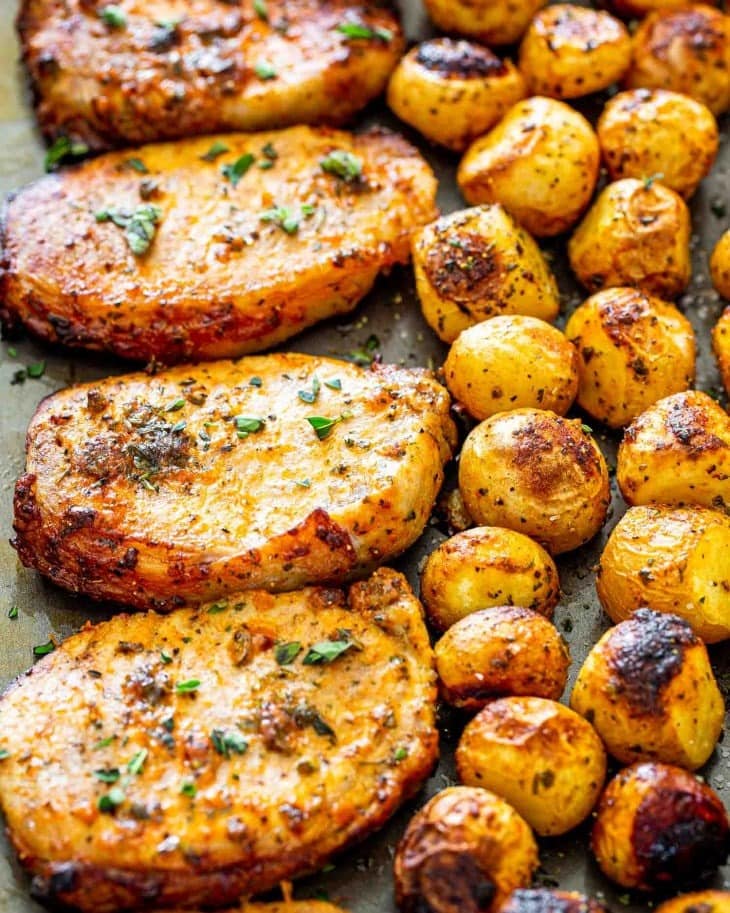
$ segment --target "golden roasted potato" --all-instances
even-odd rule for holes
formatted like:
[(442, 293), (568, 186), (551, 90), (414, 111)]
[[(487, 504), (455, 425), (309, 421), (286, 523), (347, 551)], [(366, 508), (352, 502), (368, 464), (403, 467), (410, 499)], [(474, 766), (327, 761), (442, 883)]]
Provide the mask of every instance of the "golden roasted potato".
[(677, 767), (660, 763), (640, 763), (624, 769), (607, 786), (600, 800), (592, 833), (592, 850), (601, 869), (608, 878), (627, 888), (652, 891), (698, 881), (724, 863), (728, 854), (728, 818), (721, 799), (712, 789), (689, 772)]
[(730, 299), (730, 230), (723, 233), (714, 248), (710, 260), (710, 270), (712, 282), (714, 287), (721, 297), (726, 299)]
[[(730, 308), (726, 308), (713, 329), (712, 338), (714, 352), (717, 359), (723, 383), (726, 391), (730, 392)], [(728, 246), (730, 249), (730, 232), (728, 232)], [(730, 294), (730, 285), (727, 290)], [(730, 271), (728, 276), (730, 280)]]
[(694, 379), (696, 346), (692, 325), (673, 305), (633, 288), (617, 287), (606, 289), (592, 296), (574, 311), (567, 323), (565, 333), (579, 353), (580, 378), (577, 399), (579, 405), (593, 417), (613, 428), (626, 426), (649, 406), (668, 395), (689, 389)]
[(511, 0), (424, 0), (426, 8), (431, 18), (438, 28), (444, 31), (468, 36), (489, 45), (498, 45), (511, 44), (519, 40), (536, 11), (545, 5), (548, 0), (521, 0), (517, 4)]
[(515, 891), (501, 908), (500, 913), (608, 913), (607, 909), (603, 904), (580, 893), (542, 888), (534, 889), (520, 889)]
[(416, 913), (427, 910), (437, 913), (496, 913), (513, 890), (528, 886), (538, 863), (538, 850), (529, 826), (511, 806), (484, 788), (451, 787), (436, 795), (412, 818), (397, 849), (395, 859), (395, 890), (397, 904), (402, 913)]
[(477, 207), (449, 214), (415, 232), (411, 238), (416, 288), (425, 319), (443, 341), (450, 343), (467, 327), (500, 314), (523, 314), (551, 321), (559, 314), (559, 296), (556, 281), (535, 241), (500, 205)]
[(555, 627), (541, 615), (529, 609), (518, 607), (503, 606), (485, 609), (471, 614), (456, 622), (436, 644), (435, 653), (441, 696), (453, 706), (469, 710), (481, 710), (491, 699), (504, 695), (522, 695), (558, 700), (564, 691), (570, 664), (570, 655), (567, 645)]
[(562, 704), (536, 697), (508, 697), (491, 702), (467, 725), (457, 747), (456, 760), (459, 777), (467, 786), (482, 786), (501, 796), (515, 808), (540, 836), (561, 835), (577, 826), (590, 814), (602, 789), (606, 772), (606, 754), (599, 736), (586, 720)]
[(655, 908), (655, 913), (730, 913), (730, 892), (714, 890), (707, 890), (688, 893), (674, 898), (663, 903)]
[(509, 529), (493, 527), (477, 527), (461, 532), (445, 541), (429, 555), (423, 570), (420, 594), (430, 623), (441, 632), (472, 613), (489, 607), (510, 606), (525, 607), (550, 618), (560, 595), (558, 572), (553, 560), (543, 548), (527, 536)]
[(388, 105), (399, 118), (415, 128), (428, 139), (456, 151), (462, 151), (475, 139), (485, 133), (501, 119), (509, 108), (527, 95), (524, 77), (510, 60), (502, 60), (485, 47), (470, 42), (442, 37), (423, 42), (412, 49), (401, 60), (391, 77), (387, 92)]
[(471, 431), (463, 445), (459, 468), (459, 487), (468, 512), (481, 525), (502, 526), (525, 533), (544, 545), (554, 555), (577, 548), (591, 539), (604, 523), (610, 499), (608, 471), (602, 453), (581, 421), (565, 419), (547, 411), (525, 408), (495, 415), (483, 422)]
[(630, 505), (657, 503), (685, 505), (697, 504), (724, 510), (730, 509), (730, 418), (721, 406), (704, 392), (691, 390), (664, 398), (645, 411), (627, 428), (618, 451), (617, 480), (624, 499)]
[(730, 518), (720, 512), (697, 506), (687, 508), (655, 505), (630, 507), (612, 531), (601, 557), (596, 576), (596, 588), (603, 608), (614, 622), (621, 622), (642, 606), (650, 606), (657, 611), (673, 613), (685, 619), (707, 644), (730, 638), (730, 563)]
[(590, 201), (598, 175), (600, 155), (597, 137), (586, 118), (562, 102), (551, 98), (533, 97), (517, 103), (494, 129), (469, 147), (458, 168), (457, 180), (464, 196), (470, 204), (499, 202), (532, 234), (540, 237), (560, 234), (576, 222)]
[(571, 267), (581, 283), (591, 292), (613, 286), (636, 286), (651, 294), (664, 298), (674, 298), (684, 291), (690, 279), (690, 215), (686, 204), (677, 193), (650, 177), (644, 181), (628, 178), (610, 184), (603, 190), (569, 241), (568, 250)]
[(663, 88), (688, 95), (702, 102), (717, 116), (730, 108), (730, 19), (715, 8), (699, 2), (669, 10), (659, 9), (649, 15), (640, 25), (633, 37), (632, 63), (626, 78), (627, 88)]
[(580, 671), (571, 695), (570, 706), (594, 725), (610, 754), (625, 765), (642, 760), (656, 760), (694, 770), (702, 766), (710, 756), (722, 731), (724, 716), (724, 702), (713, 674), (706, 648), (687, 622), (678, 616), (642, 608), (604, 634), (588, 655)]
[(661, 182), (687, 199), (692, 196), (701, 180), (710, 172), (718, 151), (719, 137), (715, 117), (706, 105), (686, 95), (666, 90), (640, 88), (619, 93), (607, 102), (597, 124), (597, 134), (603, 158), (612, 181), (630, 177), (642, 179), (655, 174)]
[(446, 384), (453, 397), (462, 404), (473, 417), (483, 420), (498, 412), (521, 407), (543, 408), (564, 416), (573, 403), (578, 389), (578, 354), (560, 330), (536, 318), (523, 315), (502, 315), (464, 329), (451, 346), (443, 369)]
[(631, 38), (625, 25), (607, 12), (574, 5), (570, 3), (560, 3), (547, 7), (536, 14), (524, 36), (519, 51), (519, 66), (526, 79), (531, 94), (566, 99), (577, 98), (606, 88), (623, 77), (631, 61)]

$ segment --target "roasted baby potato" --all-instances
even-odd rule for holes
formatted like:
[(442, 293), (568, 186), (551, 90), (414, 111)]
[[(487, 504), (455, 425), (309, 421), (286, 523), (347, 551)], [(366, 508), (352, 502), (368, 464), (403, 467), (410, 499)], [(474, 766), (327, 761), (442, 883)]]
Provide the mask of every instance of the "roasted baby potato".
[(498, 412), (521, 407), (543, 408), (564, 416), (573, 403), (578, 389), (578, 354), (560, 330), (537, 318), (521, 315), (502, 315), (477, 324), (462, 331), (452, 345), (443, 368), (446, 384), (453, 397), (462, 404), (473, 417), (483, 420)]
[(485, 133), (501, 119), (509, 108), (527, 94), (524, 77), (510, 60), (502, 60), (485, 47), (465, 41), (437, 38), (419, 44), (401, 59), (389, 82), (387, 94), (388, 105), (399, 118), (418, 130), (428, 139), (455, 151), (462, 151), (475, 139)]
[(579, 218), (590, 200), (597, 180), (600, 158), (598, 140), (591, 126), (583, 116), (562, 102), (550, 98), (534, 97), (517, 103), (494, 129), (469, 147), (458, 168), (457, 180), (464, 196), (470, 204), (499, 202), (533, 235), (540, 237), (558, 234), (572, 226)]
[(596, 588), (603, 608), (614, 622), (621, 622), (642, 606), (650, 606), (655, 610), (675, 614), (685, 619), (707, 644), (730, 638), (730, 567), (726, 561), (730, 551), (730, 518), (720, 512), (697, 506), (687, 508), (655, 505), (630, 507), (612, 531), (601, 557), (596, 576)]
[(519, 40), (535, 12), (545, 5), (546, 0), (520, 0), (519, 4), (506, 0), (425, 0), (425, 6), (430, 16), (438, 28), (446, 32), (452, 32), (470, 37), (489, 45), (511, 44)]
[(500, 314), (523, 314), (551, 321), (558, 315), (559, 299), (557, 284), (537, 244), (500, 205), (476, 207), (450, 214), (413, 233), (412, 246), (416, 288), (425, 319), (443, 341), (450, 343), (467, 327)]
[(714, 890), (706, 890), (684, 894), (664, 902), (655, 908), (655, 913), (730, 913), (730, 892)]
[(686, 390), (692, 385), (695, 374), (695, 338), (692, 326), (675, 306), (634, 288), (618, 287), (603, 290), (591, 297), (574, 311), (564, 331), (579, 353), (580, 378), (577, 399), (579, 405), (593, 417), (613, 428), (619, 428), (628, 424), (653, 403), (671, 394)]
[[(730, 391), (730, 308), (726, 308), (713, 329), (712, 337), (714, 353), (717, 359), (723, 383), (726, 391)], [(730, 249), (730, 232), (728, 232), (728, 246)], [(728, 291), (730, 298), (730, 285)], [(728, 276), (730, 279), (730, 272)]]
[(564, 691), (570, 662), (568, 647), (556, 628), (540, 614), (524, 608), (503, 606), (485, 609), (468, 615), (453, 625), (435, 646), (436, 664), (442, 698), (454, 706), (469, 710), (479, 710), (493, 698), (508, 695), (532, 696), (558, 700)]
[(710, 269), (713, 285), (717, 292), (725, 299), (730, 299), (730, 230), (723, 233), (713, 250), (710, 260)]
[(527, 608), (550, 618), (559, 599), (560, 589), (557, 569), (550, 555), (539, 545), (527, 536), (509, 529), (493, 527), (476, 527), (459, 533), (442, 543), (427, 559), (421, 579), (421, 595), (430, 623), (441, 632), (471, 613), (493, 606), (518, 606)]
[(591, 539), (604, 523), (610, 499), (608, 471), (602, 453), (591, 435), (579, 421), (562, 418), (551, 412), (534, 409), (520, 409), (492, 416), (472, 430), (463, 445), (459, 468), (459, 487), (468, 512), (477, 523), (488, 526), (503, 526), (525, 533), (542, 544), (554, 555), (577, 548)]
[(592, 833), (592, 850), (605, 876), (625, 887), (645, 891), (663, 890), (698, 881), (724, 863), (728, 855), (728, 818), (721, 799), (709, 786), (681, 768), (661, 763), (640, 763), (624, 769), (609, 783), (600, 800)]
[(706, 105), (686, 95), (666, 90), (640, 88), (619, 93), (607, 102), (597, 124), (597, 133), (604, 163), (612, 180), (627, 178), (644, 179), (652, 175), (686, 199), (692, 196), (701, 180), (710, 172), (718, 150), (719, 138), (715, 117)]
[(649, 15), (639, 26), (633, 37), (632, 63), (626, 78), (627, 88), (663, 88), (688, 95), (704, 103), (716, 116), (730, 108), (730, 19), (718, 10), (706, 4), (695, 3), (669, 10), (659, 9)]
[(604, 634), (588, 655), (580, 671), (571, 695), (570, 706), (594, 725), (610, 754), (625, 765), (642, 760), (656, 760), (694, 770), (702, 766), (710, 757), (721, 733), (724, 719), (724, 702), (713, 674), (706, 648), (687, 622), (678, 616), (642, 608)]
[(500, 913), (608, 913), (607, 909), (603, 904), (580, 893), (542, 888), (534, 889), (520, 889), (515, 891), (501, 908)]
[(425, 909), (435, 913), (498, 913), (503, 903), (514, 889), (528, 886), (538, 865), (538, 849), (529, 826), (511, 806), (486, 789), (462, 787), (447, 788), (435, 796), (412, 818), (397, 849), (395, 859), (395, 890), (397, 904), (402, 913), (419, 913)]
[(507, 697), (489, 703), (465, 728), (456, 752), (457, 769), (461, 781), (469, 786), (480, 786), (493, 791), (511, 804), (541, 837), (563, 834), (580, 824), (590, 813), (602, 789), (606, 772), (606, 755), (600, 739), (591, 725), (575, 712), (557, 702), (535, 697)]
[(631, 38), (626, 26), (607, 12), (560, 2), (547, 7), (536, 14), (524, 36), (519, 51), (519, 66), (526, 79), (530, 94), (566, 99), (576, 98), (604, 89), (621, 79), (631, 63)]
[(692, 390), (666, 397), (647, 409), (627, 428), (618, 451), (617, 480), (623, 496), (629, 505), (656, 503), (683, 505), (697, 504), (724, 510), (730, 509), (730, 418), (720, 405), (704, 392)]
[(653, 179), (641, 180), (627, 178), (610, 184), (602, 191), (569, 241), (568, 250), (571, 267), (581, 283), (591, 292), (613, 286), (634, 286), (662, 298), (676, 298), (686, 287), (690, 278), (690, 215), (686, 204), (677, 193)]

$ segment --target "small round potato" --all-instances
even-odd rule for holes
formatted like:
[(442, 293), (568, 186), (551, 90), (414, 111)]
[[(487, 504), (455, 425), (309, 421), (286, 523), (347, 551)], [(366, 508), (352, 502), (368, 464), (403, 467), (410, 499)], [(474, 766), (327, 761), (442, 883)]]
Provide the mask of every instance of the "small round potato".
[[(715, 326), (712, 333), (713, 347), (717, 360), (725, 390), (730, 394), (730, 307), (725, 309)], [(730, 231), (728, 235), (730, 240)]]
[(608, 913), (607, 909), (603, 904), (580, 893), (542, 888), (522, 889), (515, 891), (501, 909), (499, 913)]
[(559, 296), (556, 282), (537, 244), (500, 205), (492, 205), (463, 210), (441, 218), (414, 233), (412, 242), (414, 271), (417, 291), (425, 319), (443, 341), (450, 343), (467, 327), (500, 314), (524, 314), (551, 321), (556, 318), (559, 308)]
[(601, 798), (592, 834), (592, 848), (601, 869), (608, 878), (627, 888), (652, 891), (698, 881), (724, 863), (728, 854), (728, 819), (721, 799), (712, 789), (689, 772), (674, 766), (658, 763), (640, 763), (624, 769), (608, 785)]
[(499, 202), (532, 234), (539, 237), (556, 235), (568, 229), (579, 219), (589, 202), (597, 181), (600, 159), (598, 140), (591, 126), (583, 116), (562, 102), (551, 98), (533, 97), (517, 103), (494, 129), (469, 147), (458, 168), (457, 180), (464, 196), (470, 204)]
[(722, 731), (724, 716), (724, 702), (714, 677), (705, 645), (693, 632), (689, 624), (678, 616), (643, 608), (604, 634), (588, 655), (580, 671), (571, 696), (570, 706), (592, 723), (611, 755), (625, 765), (642, 760), (656, 760), (694, 770), (702, 766), (711, 755)]
[(509, 804), (486, 790), (453, 786), (436, 795), (412, 818), (397, 849), (395, 859), (395, 890), (398, 907), (404, 913), (496, 913), (513, 890), (529, 885), (538, 863), (538, 850), (529, 826)]
[(715, 8), (696, 2), (674, 10), (658, 10), (651, 14), (642, 22), (634, 35), (632, 61), (626, 80), (627, 88), (663, 88), (688, 95), (704, 103), (716, 116), (730, 108), (730, 19)]
[(475, 418), (483, 420), (498, 412), (521, 407), (543, 408), (563, 416), (573, 403), (578, 389), (578, 352), (558, 329), (536, 318), (522, 315), (504, 315), (482, 322), (462, 331), (451, 347), (444, 366), (444, 377), (450, 393)]
[(562, 418), (551, 412), (534, 409), (521, 409), (497, 414), (470, 431), (462, 449), (459, 470), (459, 487), (468, 512), (481, 525), (502, 526), (522, 532), (540, 542), (553, 555), (577, 548), (591, 539), (604, 523), (610, 499), (608, 470), (602, 454), (595, 441), (580, 421)]
[(649, 606), (658, 611), (676, 614), (687, 621), (697, 635), (709, 644), (730, 638), (730, 519), (726, 514), (703, 507), (646, 506), (630, 507), (612, 531), (601, 557), (596, 576), (596, 588), (603, 608), (614, 622), (623, 621), (642, 606)]
[(687, 390), (692, 384), (695, 374), (695, 340), (692, 324), (672, 305), (634, 288), (618, 287), (607, 289), (594, 295), (575, 310), (566, 325), (566, 334), (579, 353), (580, 374), (578, 404), (593, 417), (613, 428), (619, 428), (628, 424), (653, 403), (671, 394)]
[(560, 595), (558, 572), (553, 560), (543, 548), (528, 537), (512, 530), (493, 527), (476, 527), (457, 534), (441, 544), (427, 559), (421, 581), (421, 596), (430, 623), (441, 632), (473, 612), (496, 606), (516, 606), (528, 608), (550, 618)]
[(710, 260), (710, 269), (713, 285), (717, 292), (725, 299), (730, 299), (730, 230), (723, 233), (713, 250)]
[(566, 3), (560, 3), (548, 7), (537, 13), (524, 36), (519, 50), (519, 66), (527, 81), (528, 88), (532, 94), (565, 99), (577, 98), (606, 88), (622, 78), (631, 63), (631, 38), (625, 25), (608, 13)]
[(730, 913), (730, 892), (715, 890), (706, 890), (684, 894), (667, 901), (654, 908), (656, 913)]
[(606, 772), (606, 754), (600, 739), (590, 724), (572, 710), (557, 702), (534, 697), (508, 697), (491, 702), (466, 726), (456, 752), (457, 771), (462, 782), (469, 786), (482, 786), (501, 796), (516, 809), (541, 837), (562, 834), (577, 826), (590, 814), (602, 789)]
[(570, 664), (570, 656), (566, 643), (553, 625), (542, 616), (528, 609), (504, 606), (486, 609), (469, 615), (452, 626), (435, 646), (436, 665), (442, 699), (454, 706), (468, 710), (479, 710), (493, 698), (506, 695), (532, 696), (558, 700), (564, 691)]
[(507, 0), (424, 0), (426, 8), (435, 25), (442, 31), (468, 36), (488, 45), (499, 45), (512, 44), (519, 40), (536, 11), (545, 5), (548, 0), (522, 0), (518, 3)]
[(608, 101), (598, 122), (597, 133), (603, 158), (611, 179), (635, 178), (643, 179), (654, 174), (665, 185), (687, 199), (692, 196), (701, 180), (710, 172), (718, 151), (719, 137), (715, 116), (705, 105), (686, 95), (660, 89), (635, 89), (620, 93)]
[(391, 77), (387, 93), (388, 105), (399, 118), (415, 128), (429, 140), (459, 152), (465, 150), (470, 143), (493, 127), (512, 105), (526, 96), (525, 78), (510, 60), (502, 60), (486, 48), (473, 43), (445, 38), (437, 38), (418, 45), (403, 57)]
[(617, 480), (624, 499), (630, 505), (646, 504), (701, 505), (730, 511), (730, 418), (718, 403), (702, 391), (688, 391), (672, 395), (659, 401), (644, 412), (628, 427), (618, 451)]

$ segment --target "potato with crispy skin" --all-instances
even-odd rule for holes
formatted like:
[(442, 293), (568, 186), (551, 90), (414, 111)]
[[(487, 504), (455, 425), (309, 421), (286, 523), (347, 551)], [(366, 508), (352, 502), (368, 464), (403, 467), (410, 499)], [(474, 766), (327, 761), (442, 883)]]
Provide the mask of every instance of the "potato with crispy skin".
[(565, 334), (576, 348), (579, 358), (578, 404), (593, 417), (613, 428), (624, 427), (655, 402), (671, 394), (687, 390), (694, 382), (696, 345), (692, 326), (685, 316), (673, 305), (634, 288), (617, 287), (604, 290), (592, 296), (572, 313), (565, 328)]
[[(713, 350), (716, 357), (725, 390), (730, 392), (730, 308), (726, 308), (713, 329), (712, 336)], [(727, 232), (727, 239), (728, 254), (730, 254), (730, 232)], [(728, 279), (730, 279), (730, 261), (728, 261)], [(727, 289), (730, 298), (730, 284)], [(722, 238), (720, 243), (724, 243)]]
[(557, 702), (536, 697), (507, 697), (489, 703), (465, 728), (456, 752), (456, 762), (460, 780), (468, 786), (479, 786), (493, 791), (511, 804), (540, 836), (553, 836), (565, 833), (580, 824), (590, 813), (601, 791), (606, 773), (606, 755), (600, 739), (594, 730), (581, 716)]
[(705, 890), (684, 894), (664, 902), (655, 908), (656, 913), (730, 913), (730, 892), (715, 890)]
[(485, 47), (472, 43), (443, 37), (425, 41), (411, 49), (400, 61), (389, 82), (387, 93), (388, 105), (399, 118), (416, 129), (428, 139), (455, 151), (462, 151), (475, 139), (485, 133), (497, 123), (511, 106), (527, 94), (523, 75), (509, 59), (502, 60)]
[(497, 913), (513, 890), (528, 886), (538, 865), (538, 850), (530, 828), (515, 810), (500, 798), (485, 789), (453, 787), (438, 793), (412, 818), (397, 849), (395, 859), (395, 890), (397, 904), (402, 913), (414, 913), (426, 909), (435, 913)]
[(499, 913), (608, 913), (607, 908), (601, 903), (580, 893), (546, 888), (537, 888), (533, 889), (520, 889), (514, 892), (502, 907)]
[(656, 760), (694, 770), (702, 766), (712, 754), (723, 727), (725, 704), (713, 674), (706, 648), (687, 622), (678, 616), (642, 608), (604, 634), (588, 655), (580, 671), (571, 695), (570, 706), (592, 723), (612, 756), (626, 765), (641, 760)]
[(489, 45), (499, 45), (512, 44), (519, 40), (535, 12), (545, 5), (546, 0), (522, 0), (518, 3), (507, 0), (425, 0), (426, 9), (437, 27), (443, 31), (467, 36)]
[(551, 98), (533, 97), (517, 103), (494, 129), (469, 147), (458, 168), (457, 181), (464, 197), (470, 204), (500, 203), (532, 234), (539, 237), (556, 235), (570, 228), (581, 216), (592, 196), (599, 172), (600, 154), (597, 137), (587, 120), (579, 113), (560, 101)]
[(666, 890), (697, 882), (723, 864), (728, 856), (729, 836), (728, 818), (721, 799), (708, 785), (681, 768), (661, 763), (640, 763), (624, 769), (608, 785), (601, 798), (592, 834), (592, 850), (601, 869), (607, 877), (624, 887), (644, 891)]
[(642, 606), (650, 606), (655, 610), (678, 615), (688, 622), (696, 634), (709, 644), (730, 638), (730, 567), (726, 561), (730, 551), (730, 517), (717, 511), (697, 506), (683, 508), (657, 505), (631, 507), (614, 528), (606, 544), (597, 569), (596, 588), (603, 608), (614, 622), (623, 621)]
[[(723, 232), (713, 249), (710, 259), (710, 272), (713, 285), (720, 296), (726, 299), (730, 299), (730, 230)], [(724, 371), (728, 370), (722, 366)]]

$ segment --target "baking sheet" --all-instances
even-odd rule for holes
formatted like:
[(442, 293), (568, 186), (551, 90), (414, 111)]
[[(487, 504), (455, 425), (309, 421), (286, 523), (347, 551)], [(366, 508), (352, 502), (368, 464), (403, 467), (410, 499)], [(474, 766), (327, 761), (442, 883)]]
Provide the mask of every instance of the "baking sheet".
[[(105, 618), (105, 610), (54, 588), (34, 572), (22, 568), (10, 546), (13, 484), (23, 467), (24, 432), (39, 399), (67, 384), (127, 371), (130, 366), (109, 358), (51, 348), (27, 338), (0, 343), (0, 689), (32, 664), (32, 645), (46, 642), (51, 634), (63, 639), (89, 619)], [(384, 361), (411, 365), (439, 366), (447, 351), (423, 321), (414, 295), (410, 270), (401, 269), (379, 282), (371, 295), (345, 320), (327, 322), (289, 342), (288, 349), (337, 356), (357, 348), (375, 333)], [(336, 861), (332, 869), (296, 883), (296, 897), (326, 896), (354, 913), (393, 913), (391, 864), (397, 841), (414, 810), (434, 793), (453, 783), (453, 751), (465, 718), (445, 710), (441, 717), (442, 762), (421, 793), (380, 832)], [(698, 332), (699, 349), (697, 386), (717, 396), (721, 387), (710, 349), (709, 330), (723, 307), (708, 280), (707, 255), (717, 237), (730, 223), (730, 143), (723, 123), (723, 146), (718, 164), (693, 201), (693, 279), (688, 293), (678, 302)], [(10, 191), (42, 174), (43, 149), (34, 126), (13, 28), (15, 0), (0, 0), (0, 194)], [(554, 620), (570, 644), (573, 661), (571, 684), (586, 653), (607, 625), (595, 595), (592, 571), (609, 532), (624, 508), (612, 477), (613, 503), (608, 524), (592, 544), (557, 561), (564, 594)], [(598, 871), (588, 852), (588, 828), (584, 826), (566, 837), (541, 841), (541, 868), (536, 882), (584, 892), (603, 899), (615, 910), (647, 910), (646, 900), (612, 887)], [(376, 122), (399, 128), (422, 148), (440, 178), (439, 204), (445, 213), (464, 206), (454, 182), (455, 157), (428, 148), (416, 134), (398, 125), (386, 111), (376, 108), (366, 113), (362, 123)], [(41, 913), (42, 908), (29, 899), (28, 881), (0, 836), (0, 913)], [(418, 543), (396, 563), (417, 586), (419, 563), (446, 535), (444, 523), (436, 516)], [(559, 324), (584, 297), (573, 282), (559, 241), (547, 245), (561, 287), (563, 308)], [(727, 748), (721, 743), (703, 774), (730, 807), (730, 768)], [(408, 36), (413, 40), (429, 36), (429, 26), (419, 0), (402, 0)], [(730, 691), (730, 646), (717, 646), (710, 651), (724, 695)], [(13, 384), (14, 376), (24, 365), (46, 361), (44, 376)], [(610, 466), (615, 465), (615, 438), (597, 434)], [(730, 867), (724, 868), (711, 886), (730, 888)], [(18, 619), (8, 619), (10, 606), (19, 606)]]

